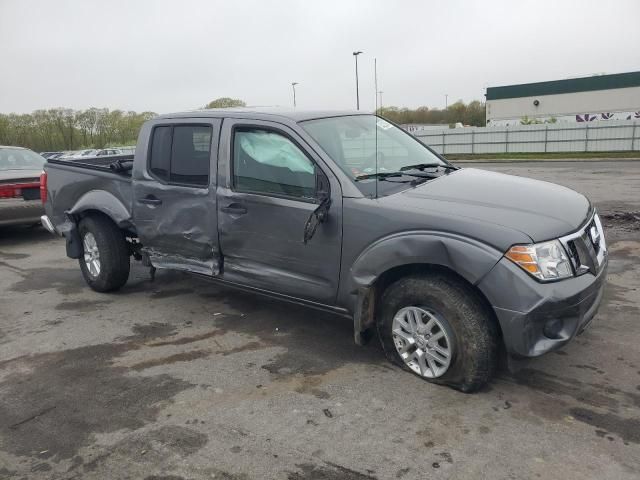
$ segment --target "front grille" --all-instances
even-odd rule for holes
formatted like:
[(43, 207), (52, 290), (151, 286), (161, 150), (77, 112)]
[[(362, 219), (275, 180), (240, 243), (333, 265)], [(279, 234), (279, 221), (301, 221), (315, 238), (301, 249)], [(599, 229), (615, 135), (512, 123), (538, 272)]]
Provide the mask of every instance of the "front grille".
[(577, 276), (589, 272), (595, 275), (601, 270), (607, 253), (606, 248), (606, 243), (601, 222), (597, 214), (595, 214), (588, 223), (575, 233), (566, 236), (560, 239), (567, 251)]

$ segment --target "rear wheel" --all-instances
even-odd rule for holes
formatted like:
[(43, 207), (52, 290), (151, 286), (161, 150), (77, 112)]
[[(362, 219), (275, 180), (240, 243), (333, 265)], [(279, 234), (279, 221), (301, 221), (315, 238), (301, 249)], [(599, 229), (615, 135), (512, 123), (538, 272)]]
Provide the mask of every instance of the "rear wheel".
[(493, 319), (475, 291), (453, 275), (438, 272), (429, 274), (405, 277), (390, 285), (382, 296), (380, 309), (378, 313), (378, 332), (386, 355), (393, 362), (430, 382), (448, 385), (465, 392), (471, 392), (480, 388), (489, 381), (495, 370), (497, 358), (497, 330)]
[(125, 284), (128, 278), (130, 269), (129, 249), (123, 232), (109, 219), (103, 216), (91, 215), (82, 219), (79, 225), (79, 232), (83, 248), (83, 254), (79, 259), (80, 268), (87, 284), (94, 290), (100, 292), (107, 292), (119, 289)]

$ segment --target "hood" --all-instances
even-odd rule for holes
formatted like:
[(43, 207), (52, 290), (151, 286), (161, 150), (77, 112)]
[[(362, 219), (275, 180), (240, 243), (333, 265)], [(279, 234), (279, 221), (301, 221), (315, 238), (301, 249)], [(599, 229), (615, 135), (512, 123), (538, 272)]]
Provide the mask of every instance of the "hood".
[(416, 208), (451, 217), (463, 217), (473, 219), (482, 224), (492, 224), (523, 233), (536, 242), (557, 238), (576, 230), (586, 222), (591, 212), (591, 204), (585, 196), (565, 187), (547, 182), (471, 168), (461, 169), (415, 188), (394, 195), (405, 207)]
[(0, 183), (8, 184), (15, 183), (26, 182), (39, 181), (42, 168), (37, 169), (18, 169), (0, 170)]

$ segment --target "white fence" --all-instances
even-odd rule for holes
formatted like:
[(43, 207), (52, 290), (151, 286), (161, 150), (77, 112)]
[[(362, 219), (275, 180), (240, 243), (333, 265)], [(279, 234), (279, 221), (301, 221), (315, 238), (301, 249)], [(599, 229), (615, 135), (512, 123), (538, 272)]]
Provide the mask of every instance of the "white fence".
[(422, 141), (441, 154), (469, 154), (539, 152), (581, 152), (640, 151), (640, 121), (612, 121), (591, 123), (522, 125), (509, 127), (471, 127), (460, 129), (445, 129), (438, 131), (425, 131), (414, 134)]

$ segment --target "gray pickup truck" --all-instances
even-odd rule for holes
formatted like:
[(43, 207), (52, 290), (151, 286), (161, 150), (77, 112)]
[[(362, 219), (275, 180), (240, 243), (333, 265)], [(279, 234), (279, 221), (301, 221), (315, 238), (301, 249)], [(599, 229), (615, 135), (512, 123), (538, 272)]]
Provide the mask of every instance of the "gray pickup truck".
[(115, 291), (127, 282), (131, 257), (152, 268), (179, 269), (228, 285), (333, 312), (353, 320), (356, 343), (362, 344), (377, 333), (388, 359), (427, 380), (471, 393), (489, 381), (503, 352), (510, 358), (534, 357), (559, 348), (585, 329), (595, 315), (602, 297), (607, 263), (607, 250), (601, 222), (589, 201), (582, 195), (558, 185), (470, 168), (456, 168), (404, 130), (375, 115), (354, 112), (250, 111), (241, 109), (190, 112), (159, 116), (143, 125), (134, 155), (69, 161), (50, 160), (45, 168), (46, 214), (41, 220), (47, 229), (66, 238), (67, 256), (77, 259), (88, 286), (99, 292)]

